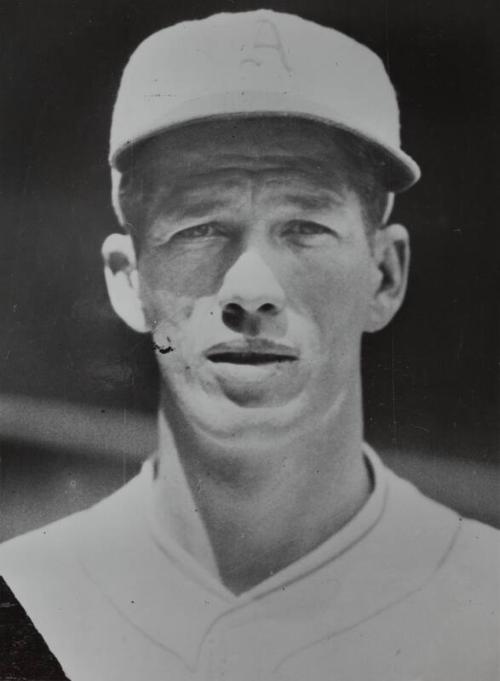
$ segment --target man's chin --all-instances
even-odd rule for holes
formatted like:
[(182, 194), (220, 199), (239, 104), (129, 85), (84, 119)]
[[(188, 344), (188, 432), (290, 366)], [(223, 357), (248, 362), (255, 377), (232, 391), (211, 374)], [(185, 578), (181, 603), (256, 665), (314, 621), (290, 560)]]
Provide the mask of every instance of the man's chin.
[(257, 441), (267, 441), (271, 438), (275, 439), (280, 437), (280, 433), (289, 434), (291, 429), (296, 422), (291, 409), (280, 407), (264, 407), (247, 409), (235, 405), (234, 409), (227, 409), (222, 413), (213, 414), (213, 418), (203, 421), (198, 418), (198, 425), (210, 436), (214, 439), (229, 440), (236, 446), (250, 446)]
[(166, 406), (173, 418), (181, 419), (185, 428), (193, 427), (194, 431), (205, 433), (208, 437), (237, 439), (256, 435), (270, 437), (279, 436), (280, 428), (284, 432), (293, 431), (303, 423), (303, 419), (310, 415), (311, 401), (307, 387), (309, 375), (298, 362), (282, 362), (252, 365), (221, 362), (217, 363), (205, 363), (194, 371), (192, 362), (190, 372), (172, 372), (163, 376), (167, 396)]
[(301, 421), (301, 400), (296, 397), (278, 398), (264, 386), (259, 389), (238, 389), (233, 385), (230, 390), (217, 392), (216, 394), (199, 394), (193, 399), (184, 399), (181, 408), (186, 420), (193, 425), (198, 432), (205, 432), (209, 437), (225, 439), (229, 438), (233, 441), (244, 440), (278, 437), (280, 431), (289, 432)]

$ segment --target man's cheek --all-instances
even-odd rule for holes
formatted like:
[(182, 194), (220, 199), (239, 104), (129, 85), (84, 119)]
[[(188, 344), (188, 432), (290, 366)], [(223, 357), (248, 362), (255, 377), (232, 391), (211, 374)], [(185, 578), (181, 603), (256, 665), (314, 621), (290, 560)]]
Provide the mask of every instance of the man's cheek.
[(183, 337), (186, 331), (186, 327), (194, 309), (195, 299), (188, 296), (184, 296), (180, 297), (164, 291), (149, 291), (149, 295), (145, 296), (144, 302), (146, 318), (155, 342), (164, 338), (167, 343), (173, 343), (178, 345), (185, 340)]
[(363, 277), (336, 276), (328, 272), (322, 272), (322, 276), (311, 276), (306, 285), (295, 284), (290, 290), (289, 300), (291, 305), (299, 315), (309, 320), (317, 330), (319, 344), (327, 346), (344, 335), (354, 333), (354, 329), (361, 324), (361, 318), (366, 305), (366, 295)]
[(332, 314), (335, 303), (335, 296), (336, 290), (335, 283), (328, 273), (311, 270), (304, 276), (296, 276), (290, 279), (287, 284), (287, 299), (288, 305), (300, 315), (310, 319), (321, 326), (323, 321)]
[(226, 249), (204, 248), (191, 249), (188, 253), (179, 253), (173, 249), (162, 252), (157, 249), (143, 254), (139, 267), (141, 276), (148, 284), (151, 289), (168, 292), (177, 297), (184, 296), (195, 299), (203, 295), (213, 295), (220, 288), (226, 271), (231, 261), (231, 253)]

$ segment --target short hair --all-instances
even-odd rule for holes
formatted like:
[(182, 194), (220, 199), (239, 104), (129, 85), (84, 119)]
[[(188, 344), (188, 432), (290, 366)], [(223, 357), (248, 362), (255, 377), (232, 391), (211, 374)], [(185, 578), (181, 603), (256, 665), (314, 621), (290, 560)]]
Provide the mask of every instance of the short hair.
[[(384, 226), (390, 195), (385, 188), (391, 171), (390, 164), (375, 147), (352, 133), (341, 129), (331, 128), (313, 121), (295, 119), (302, 126), (321, 127), (324, 135), (326, 129), (342, 153), (342, 170), (346, 185), (356, 193), (360, 201), (363, 220), (367, 235), (370, 239), (374, 232)], [(158, 181), (162, 176), (162, 144), (158, 145), (158, 139), (170, 134), (176, 134), (174, 129), (156, 137), (134, 145), (121, 160), (120, 166), (121, 174), (118, 196), (119, 205), (124, 221), (124, 227), (139, 245), (141, 234), (152, 220), (157, 203)], [(284, 119), (288, 124), (292, 119)]]

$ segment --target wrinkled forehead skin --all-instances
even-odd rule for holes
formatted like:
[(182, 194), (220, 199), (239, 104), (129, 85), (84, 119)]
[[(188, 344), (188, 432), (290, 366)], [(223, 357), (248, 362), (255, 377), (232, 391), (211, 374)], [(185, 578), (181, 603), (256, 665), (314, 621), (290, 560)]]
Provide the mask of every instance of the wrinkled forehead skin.
[(363, 192), (365, 187), (374, 183), (378, 172), (377, 161), (344, 133), (327, 126), (303, 119), (283, 117), (236, 118), (194, 123), (170, 130), (136, 147), (126, 159), (127, 171), (123, 173), (120, 195), (122, 201), (131, 190), (150, 218), (158, 206), (159, 194), (175, 194), (176, 188), (225, 172), (253, 174), (271, 172), (287, 174), (295, 182), (339, 192)]
[(347, 184), (353, 172), (373, 172), (376, 159), (358, 159), (358, 167), (354, 168), (356, 160), (347, 150), (348, 143), (343, 135), (326, 126), (302, 119), (261, 117), (257, 118), (235, 118), (201, 122), (183, 126), (169, 131), (136, 147), (126, 160), (126, 167), (133, 172), (139, 171), (153, 177), (160, 172), (164, 179), (203, 173), (224, 168), (259, 169), (286, 168), (321, 178), (326, 174)]

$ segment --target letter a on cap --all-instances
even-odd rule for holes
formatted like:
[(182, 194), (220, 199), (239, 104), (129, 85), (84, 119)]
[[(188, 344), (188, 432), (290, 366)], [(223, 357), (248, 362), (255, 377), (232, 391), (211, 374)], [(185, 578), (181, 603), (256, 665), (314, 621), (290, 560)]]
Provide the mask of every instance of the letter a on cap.
[(259, 67), (266, 63), (267, 56), (273, 52), (279, 59), (284, 69), (290, 74), (291, 68), (288, 62), (279, 32), (274, 22), (268, 19), (259, 19), (255, 25), (255, 32), (253, 42), (251, 46), (246, 45), (244, 56), (241, 60), (240, 65), (251, 63)]

